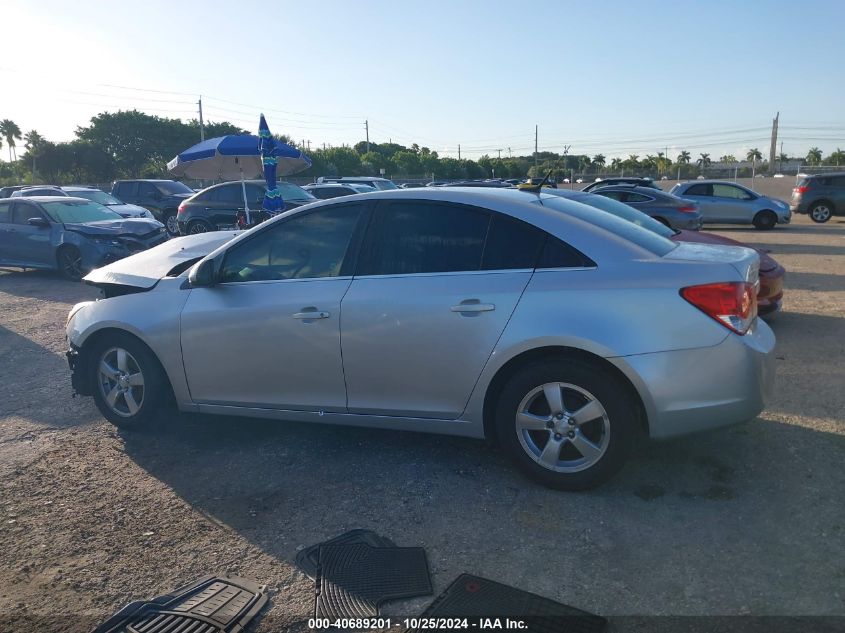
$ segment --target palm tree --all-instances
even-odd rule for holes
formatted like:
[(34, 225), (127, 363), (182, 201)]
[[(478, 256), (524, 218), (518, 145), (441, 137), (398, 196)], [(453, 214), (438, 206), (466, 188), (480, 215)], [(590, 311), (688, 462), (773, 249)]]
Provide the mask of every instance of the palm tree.
[(778, 156), (778, 161), (782, 163), (783, 162), (788, 162), (789, 158), (787, 154), (785, 153), (780, 153)]
[(32, 157), (32, 170), (31, 179), (34, 184), (36, 174), (36, 157), (38, 150), (42, 147), (46, 140), (46, 139), (35, 130), (32, 130), (24, 135), (25, 147)]
[(691, 160), (691, 156), (690, 152), (684, 150), (679, 153), (677, 160), (678, 164), (689, 164)]
[(821, 150), (817, 147), (812, 147), (808, 152), (806, 158), (807, 162), (811, 165), (817, 165), (821, 162), (822, 156)]
[(734, 155), (730, 154), (732, 155), (724, 155), (720, 158), (720, 162), (731, 164), (736, 163), (737, 161)]
[(14, 151), (16, 161), (15, 140), (21, 140), (21, 131), (15, 122), (9, 119), (0, 120), (0, 136), (4, 137), (9, 149), (10, 163), (13, 159), (12, 156)]
[[(594, 166), (600, 167), (604, 167), (606, 163), (606, 157), (602, 154), (597, 154), (593, 156), (592, 162)], [(596, 171), (598, 172), (598, 168)]]
[(700, 153), (700, 157), (697, 161), (697, 163), (701, 168), (702, 173), (704, 173), (711, 163), (711, 161), (709, 153)]
[(837, 147), (836, 151), (832, 153), (828, 158), (828, 162), (837, 166), (841, 165), (841, 162), (845, 161), (845, 153), (841, 149)]
[(746, 157), (747, 160), (753, 162), (751, 163), (756, 163), (756, 160), (762, 160), (762, 154), (758, 148), (753, 148), (748, 150)]

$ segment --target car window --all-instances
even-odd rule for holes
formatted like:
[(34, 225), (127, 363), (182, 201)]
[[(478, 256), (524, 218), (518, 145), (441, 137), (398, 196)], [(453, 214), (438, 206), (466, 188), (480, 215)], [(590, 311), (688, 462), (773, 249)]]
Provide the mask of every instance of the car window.
[(229, 184), (216, 188), (216, 201), (222, 203), (234, 205), (241, 207), (243, 206), (243, 192), (240, 183), (235, 184)]
[(595, 267), (595, 263), (575, 249), (556, 237), (549, 235), (544, 245), (536, 266), (538, 268), (570, 268)]
[(255, 184), (246, 184), (247, 195), (247, 199), (251, 207), (255, 207), (256, 208), (262, 205), (265, 193), (265, 189), (263, 186)]
[(197, 202), (207, 203), (216, 201), (217, 197), (217, 192), (220, 188), (208, 188), (195, 195), (191, 200), (192, 203), (199, 203)]
[(709, 184), (696, 183), (698, 184), (691, 185), (682, 195), (708, 196), (712, 196), (712, 186)]
[(600, 188), (595, 190), (595, 194), (599, 195), (615, 200), (623, 202), (626, 201), (629, 194), (629, 192), (625, 191), (617, 191), (619, 190), (608, 191), (604, 188)]
[(122, 182), (117, 184), (116, 191), (115, 195), (119, 198), (126, 197), (134, 195), (136, 183), (128, 182)]
[(0, 201), (0, 223), (8, 223), (10, 219), (10, 214), (11, 202), (5, 201)]
[(195, 192), (186, 185), (180, 182), (172, 181), (160, 181), (155, 184), (156, 189), (165, 195), (178, 194), (192, 194)]
[(482, 258), (482, 270), (501, 270), (534, 268), (537, 258), (538, 252), (544, 243), (547, 234), (540, 229), (527, 223), (512, 217), (498, 213), (493, 215), (489, 228)]
[(480, 270), (484, 244), (490, 220), (488, 212), (463, 205), (436, 203), (425, 201), (394, 202), (377, 210), (374, 227), (369, 232), (362, 251), (365, 255), (356, 274), (367, 275), (407, 274), (475, 271)]
[(138, 191), (138, 195), (142, 197), (155, 197), (159, 194), (159, 190), (150, 183), (143, 182), (139, 184)]
[(837, 176), (835, 177), (831, 177), (831, 182), (832, 186), (839, 187), (845, 187), (845, 176)]
[(44, 218), (43, 213), (36, 207), (30, 203), (16, 202), (12, 207), (12, 223), (22, 225), (27, 225), (30, 218)]
[(712, 184), (713, 191), (712, 196), (717, 197), (730, 198), (744, 200), (750, 199), (751, 197), (747, 192), (738, 187), (732, 185), (722, 184)]
[(363, 211), (363, 205), (352, 204), (334, 206), (308, 213), (300, 214), (276, 223), (249, 239), (234, 246), (226, 253), (221, 275), (221, 281), (234, 282), (334, 277), (339, 276), (357, 223)]
[(630, 204), (631, 203), (638, 203), (649, 202), (654, 200), (654, 198), (646, 195), (635, 192), (628, 192), (625, 202)]

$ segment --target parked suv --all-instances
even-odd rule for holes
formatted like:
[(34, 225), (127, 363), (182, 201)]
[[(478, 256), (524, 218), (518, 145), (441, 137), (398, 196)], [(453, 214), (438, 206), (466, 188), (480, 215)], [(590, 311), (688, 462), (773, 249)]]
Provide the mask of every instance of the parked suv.
[(120, 180), (113, 183), (111, 194), (124, 203), (138, 205), (151, 211), (155, 218), (164, 224), (169, 234), (174, 236), (179, 234), (176, 216), (179, 204), (186, 199), (194, 195), (194, 191), (182, 183), (171, 180), (155, 179), (139, 179), (135, 180)]
[(845, 215), (845, 172), (832, 173), (804, 176), (793, 190), (790, 206), (791, 211), (797, 213), (808, 214), (813, 221), (819, 223), (827, 222), (834, 215)]
[[(221, 183), (207, 188), (182, 201), (178, 208), (177, 221), (179, 233), (184, 235), (231, 228), (236, 225), (238, 213), (244, 213), (244, 187), (252, 221), (262, 221), (267, 219), (267, 214), (261, 210), (267, 184), (262, 180), (250, 180), (243, 184), (239, 181)], [(300, 187), (291, 183), (281, 182), (277, 184), (284, 202), (283, 210), (289, 210), (314, 201), (317, 199)]]

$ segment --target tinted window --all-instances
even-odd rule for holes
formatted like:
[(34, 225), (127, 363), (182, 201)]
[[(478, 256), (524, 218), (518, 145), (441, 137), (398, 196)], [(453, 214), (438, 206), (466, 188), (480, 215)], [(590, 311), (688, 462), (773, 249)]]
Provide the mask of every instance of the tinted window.
[(142, 197), (156, 197), (159, 192), (152, 184), (143, 182), (139, 184), (138, 195)]
[(243, 192), (240, 184), (225, 185), (216, 188), (216, 198), (217, 202), (243, 207)]
[(171, 181), (156, 182), (157, 189), (166, 195), (173, 194), (181, 194), (185, 193), (193, 195), (194, 191), (184, 184), (179, 182)]
[(735, 186), (722, 184), (713, 184), (713, 196), (720, 197), (738, 199), (750, 199), (751, 196), (743, 190)]
[(615, 200), (619, 201), (623, 201), (627, 199), (628, 192), (615, 190), (616, 191), (608, 191), (602, 188), (595, 190), (595, 194), (599, 195)]
[(625, 201), (627, 203), (640, 203), (652, 201), (654, 200), (654, 198), (635, 192), (629, 192)]
[(117, 198), (121, 198), (125, 196), (130, 196), (134, 195), (135, 183), (126, 182), (122, 182), (117, 184), (116, 191)]
[(549, 235), (538, 260), (537, 264), (537, 268), (563, 268), (594, 267), (595, 263), (585, 257), (578, 251), (557, 238), (553, 236)]
[(335, 196), (332, 194), (333, 188), (322, 187), (314, 189), (310, 192), (317, 198), (322, 199), (329, 199)]
[(711, 185), (707, 184), (693, 184), (681, 195), (711, 196), (712, 192)]
[(11, 203), (4, 201), (0, 203), (0, 223), (7, 223), (9, 220)]
[(491, 221), (482, 259), (482, 270), (500, 270), (534, 268), (538, 253), (545, 240), (545, 232), (527, 223), (503, 214), (494, 214)]
[(370, 232), (369, 245), (365, 245), (366, 256), (357, 274), (366, 275), (431, 273), (446, 272), (475, 271), (480, 269), (484, 243), (490, 218), (486, 212), (461, 205), (444, 204), (416, 201), (391, 203), (388, 207), (379, 209), (374, 230)]
[(197, 194), (192, 199), (192, 203), (202, 202), (205, 203), (212, 202), (216, 200), (216, 194), (218, 190), (217, 188), (209, 188)]
[(355, 227), (363, 207), (355, 204), (333, 207), (309, 213), (299, 214), (260, 232), (254, 237), (230, 249), (226, 254), (222, 274), (222, 281), (233, 282), (335, 277), (339, 275), (350, 244)]
[(831, 178), (832, 184), (832, 186), (841, 187), (845, 187), (845, 176), (837, 176)]
[(251, 208), (258, 208), (263, 202), (265, 192), (265, 188), (262, 186), (254, 184), (246, 184), (247, 198)]

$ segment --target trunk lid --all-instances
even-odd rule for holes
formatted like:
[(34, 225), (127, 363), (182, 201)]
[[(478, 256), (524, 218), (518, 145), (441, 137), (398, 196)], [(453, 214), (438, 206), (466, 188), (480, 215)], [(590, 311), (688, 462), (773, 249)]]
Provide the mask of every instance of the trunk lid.
[(680, 261), (691, 261), (714, 262), (730, 264), (739, 274), (743, 281), (755, 284), (759, 283), (759, 267), (760, 257), (756, 251), (748, 247), (728, 245), (681, 242), (677, 247), (665, 255), (664, 259)]

